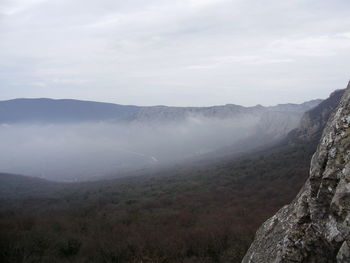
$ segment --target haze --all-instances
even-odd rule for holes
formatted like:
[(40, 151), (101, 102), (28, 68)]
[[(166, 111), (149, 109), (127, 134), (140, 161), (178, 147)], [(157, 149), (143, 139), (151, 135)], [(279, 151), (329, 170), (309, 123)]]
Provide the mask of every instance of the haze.
[(151, 165), (162, 164), (214, 150), (248, 136), (253, 132), (251, 128), (257, 124), (258, 118), (248, 118), (239, 122), (223, 120), (191, 118), (183, 122), (156, 124), (157, 125), (139, 123), (121, 124), (102, 122), (70, 124), (15, 124), (11, 125), (3, 124), (0, 128), (0, 147), (3, 151), (0, 155), (0, 165), (3, 171), (31, 175), (60, 180), (85, 179), (94, 176), (112, 174), (117, 174), (123, 171)]

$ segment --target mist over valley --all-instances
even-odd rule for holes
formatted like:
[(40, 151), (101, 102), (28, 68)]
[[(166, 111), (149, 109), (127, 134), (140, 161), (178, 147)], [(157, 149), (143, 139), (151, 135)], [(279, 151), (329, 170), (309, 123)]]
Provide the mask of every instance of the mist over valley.
[[(173, 107), (159, 106), (149, 107), (127, 106), (104, 103), (68, 100), (32, 99), (21, 99), (0, 102), (0, 146), (2, 150), (0, 156), (0, 165), (4, 172), (29, 175), (59, 181), (70, 181), (96, 179), (100, 176), (124, 176), (124, 173), (143, 168), (172, 164), (196, 157), (226, 149), (226, 155), (246, 151), (265, 144), (276, 142), (297, 126), (303, 113), (318, 104), (321, 100), (316, 100), (302, 104), (288, 104), (271, 107), (244, 107), (236, 105), (229, 105), (209, 107)], [(243, 141), (244, 147), (238, 145)], [(258, 140), (263, 136), (265, 140)]]
[(0, 263), (316, 263), (349, 263), (350, 259), (350, 93), (349, 71), (350, 51), (350, 0), (319, 1), (203, 0), (150, 1), (76, 0), (0, 0)]

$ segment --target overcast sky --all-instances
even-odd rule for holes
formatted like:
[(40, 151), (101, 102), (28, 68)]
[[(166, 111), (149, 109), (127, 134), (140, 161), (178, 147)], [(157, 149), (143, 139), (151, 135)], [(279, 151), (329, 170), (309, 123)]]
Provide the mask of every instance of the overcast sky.
[(324, 98), (335, 89), (345, 88), (350, 77), (350, 0), (150, 0), (0, 0), (0, 100), (23, 97), (73, 98), (113, 102), (123, 104), (196, 106), (232, 103), (249, 106), (258, 104), (269, 105), (287, 102), (301, 102), (315, 98)]

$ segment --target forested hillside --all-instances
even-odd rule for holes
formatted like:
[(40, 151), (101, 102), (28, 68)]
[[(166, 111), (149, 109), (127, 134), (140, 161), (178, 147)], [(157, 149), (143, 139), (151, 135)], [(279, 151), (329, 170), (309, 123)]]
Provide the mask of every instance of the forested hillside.
[(1, 262), (35, 262), (39, 260), (46, 262), (118, 262), (154, 262), (225, 262), (229, 260), (237, 262), (242, 258), (251, 241), (258, 226), (281, 206), (289, 202), (303, 183), (307, 175), (309, 161), (314, 149), (314, 145), (292, 147), (285, 151), (251, 159), (245, 159), (231, 163), (226, 163), (193, 171), (180, 169), (171, 173), (138, 178), (122, 179), (111, 182), (102, 182), (95, 184), (72, 185), (49, 195), (40, 195), (24, 193), (25, 198), (16, 197), (6, 198), (2, 197), (0, 218), (1, 232)]
[(176, 166), (169, 169), (154, 171), (145, 171), (138, 176), (104, 181), (71, 184), (55, 183), (43, 180), (4, 174), (0, 176), (1, 183), (0, 236), (0, 262), (175, 262), (240, 262), (253, 238), (257, 227), (282, 206), (290, 202), (306, 179), (308, 175), (310, 159), (315, 150), (318, 139), (316, 134), (312, 139), (302, 141), (291, 138), (271, 148), (232, 160), (217, 161), (201, 165)]

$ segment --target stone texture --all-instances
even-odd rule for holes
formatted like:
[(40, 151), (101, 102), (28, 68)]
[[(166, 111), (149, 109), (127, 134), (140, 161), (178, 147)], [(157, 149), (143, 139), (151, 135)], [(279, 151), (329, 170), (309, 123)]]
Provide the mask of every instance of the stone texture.
[(309, 178), (295, 199), (291, 204), (284, 207), (275, 215), (264, 223), (257, 232), (255, 239), (242, 262), (247, 263), (272, 263), (313, 262), (318, 263), (349, 262), (350, 226), (350, 82), (335, 112), (330, 118), (325, 128), (316, 152), (312, 158)]
[(350, 262), (350, 249), (348, 243), (345, 241), (344, 241), (337, 255), (336, 262), (339, 263), (346, 263)]

